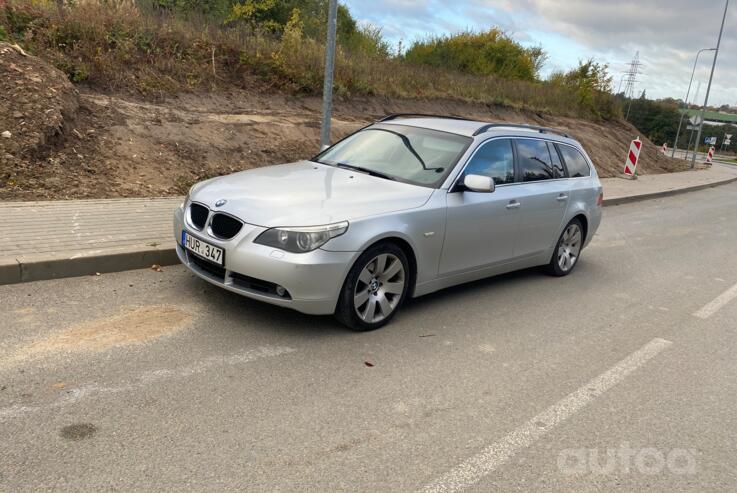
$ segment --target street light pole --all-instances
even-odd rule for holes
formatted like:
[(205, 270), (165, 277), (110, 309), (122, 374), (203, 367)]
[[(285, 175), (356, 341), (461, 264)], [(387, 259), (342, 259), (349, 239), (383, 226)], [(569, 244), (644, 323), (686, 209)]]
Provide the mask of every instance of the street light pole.
[[(698, 51), (696, 57), (693, 68), (691, 77), (685, 99), (684, 100), (684, 110), (688, 110), (688, 102), (690, 94), (690, 91), (700, 55), (706, 51), (716, 51), (716, 48), (710, 48), (708, 49), (702, 49)], [(671, 158), (675, 158), (675, 152), (676, 154), (678, 140), (682, 126), (683, 119), (686, 111), (682, 112), (680, 117), (679, 124), (676, 136), (674, 142), (672, 154)]]
[[(701, 114), (701, 121), (698, 132), (696, 142), (696, 151), (698, 151), (698, 146), (701, 138), (703, 127), (703, 123), (706, 110), (708, 104), (708, 100), (713, 79), (715, 68), (716, 65), (723, 32), (729, 5), (729, 0), (726, 0), (724, 12), (716, 48), (709, 80), (706, 93), (704, 105)], [(691, 164), (692, 170), (695, 166), (697, 152), (695, 152)]]
[[(691, 149), (691, 145), (693, 141), (695, 133), (695, 130), (698, 125), (699, 124), (695, 123), (691, 125), (691, 131), (687, 147), (685, 154), (684, 161), (688, 161), (689, 157), (689, 153)], [(694, 101), (698, 100), (700, 93), (701, 82), (699, 79), (697, 86), (696, 92), (694, 97)], [(698, 121), (698, 117), (697, 115), (696, 121)]]
[(332, 111), (333, 76), (334, 72), (336, 41), (337, 19), (337, 0), (330, 0), (328, 10), (327, 40), (326, 49), (326, 58), (324, 79), (321, 136), (321, 150), (327, 148), (330, 144), (331, 117)]

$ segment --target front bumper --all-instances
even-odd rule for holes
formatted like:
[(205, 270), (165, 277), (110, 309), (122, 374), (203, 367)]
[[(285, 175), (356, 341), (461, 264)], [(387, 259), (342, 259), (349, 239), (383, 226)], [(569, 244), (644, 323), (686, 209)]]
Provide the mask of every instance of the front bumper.
[[(334, 313), (338, 298), (345, 278), (358, 253), (354, 252), (331, 252), (319, 249), (305, 254), (296, 254), (257, 244), (252, 241), (266, 229), (246, 224), (238, 235), (231, 240), (221, 241), (185, 224), (182, 209), (178, 208), (174, 213), (173, 231), (176, 243), (176, 251), (180, 261), (199, 277), (215, 285), (244, 296), (275, 305), (287, 307), (308, 314), (322, 315)], [(190, 234), (225, 250), (225, 264), (223, 268), (208, 264), (183, 248), (181, 242), (183, 230)], [(288, 296), (278, 296), (269, 286), (280, 285), (287, 290)]]

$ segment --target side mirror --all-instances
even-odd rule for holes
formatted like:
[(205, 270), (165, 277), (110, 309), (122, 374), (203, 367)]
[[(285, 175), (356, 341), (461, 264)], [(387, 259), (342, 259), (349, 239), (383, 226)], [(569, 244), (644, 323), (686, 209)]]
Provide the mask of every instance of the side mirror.
[(494, 192), (495, 186), (494, 180), (490, 177), (479, 175), (470, 174), (465, 176), (463, 184), (469, 190), (474, 192), (489, 193)]

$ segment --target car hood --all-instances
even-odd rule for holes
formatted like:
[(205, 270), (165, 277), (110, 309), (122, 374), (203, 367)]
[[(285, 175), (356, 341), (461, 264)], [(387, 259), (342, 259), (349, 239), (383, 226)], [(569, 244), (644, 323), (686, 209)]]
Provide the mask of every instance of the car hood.
[[(204, 204), (213, 209), (231, 214), (250, 224), (267, 227), (320, 225), (396, 211), (420, 207), (429, 199), (434, 189), (388, 180), (341, 168), (305, 161), (266, 167), (241, 172), (208, 180), (193, 187), (190, 199)], [(226, 200), (224, 205), (215, 208), (216, 202)]]

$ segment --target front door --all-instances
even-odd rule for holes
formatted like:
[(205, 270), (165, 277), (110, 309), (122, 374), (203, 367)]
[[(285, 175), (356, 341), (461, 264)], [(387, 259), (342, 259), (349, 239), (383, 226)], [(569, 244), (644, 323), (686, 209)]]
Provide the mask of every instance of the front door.
[(457, 182), (462, 183), (465, 176), (469, 174), (477, 174), (493, 178), (496, 186), (495, 192), (483, 193), (452, 189), (447, 196), (447, 214), (444, 245), (439, 268), (439, 273), (441, 277), (478, 269), (510, 260), (514, 255), (515, 235), (519, 217), (518, 186), (514, 185), (514, 155), (511, 141), (507, 139), (495, 139), (482, 144), (474, 154)]

